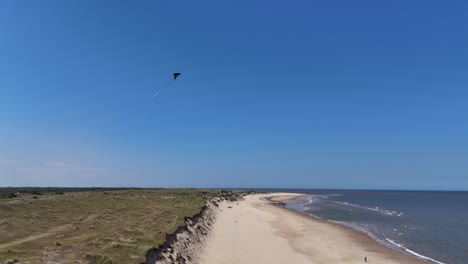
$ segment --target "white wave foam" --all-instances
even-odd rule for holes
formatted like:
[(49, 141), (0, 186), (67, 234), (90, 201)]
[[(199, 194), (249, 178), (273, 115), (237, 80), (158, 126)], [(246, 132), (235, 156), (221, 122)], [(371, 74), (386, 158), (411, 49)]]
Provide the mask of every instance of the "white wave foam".
[(403, 212), (399, 212), (390, 210), (386, 210), (378, 207), (370, 207), (354, 204), (346, 202), (335, 201), (333, 202), (339, 204), (343, 205), (356, 207), (358, 208), (370, 210), (382, 213), (383, 214), (393, 216), (402, 216), (403, 214)]
[(387, 241), (395, 246), (396, 246), (417, 257), (423, 259), (428, 260), (435, 263), (440, 264), (446, 264), (446, 263), (438, 261), (429, 257), (422, 255), (403, 246), (404, 245), (399, 244), (392, 240), (388, 238), (385, 238)]
[(299, 199), (307, 201), (307, 202), (301, 205), (302, 208), (306, 208), (308, 204), (309, 205), (315, 203), (313, 202), (318, 202), (318, 201), (326, 199), (330, 196), (338, 196), (341, 194), (331, 194), (327, 195), (313, 194), (308, 194), (310, 195), (303, 196), (299, 198)]
[(366, 228), (360, 225), (353, 222), (338, 221), (332, 220), (327, 220), (327, 221), (339, 224), (345, 226), (346, 226), (355, 230), (366, 234), (373, 239), (382, 243), (384, 242), (380, 239), (373, 233)]
[(323, 220), (323, 219), (317, 216), (312, 214), (307, 214), (313, 217), (318, 219)]

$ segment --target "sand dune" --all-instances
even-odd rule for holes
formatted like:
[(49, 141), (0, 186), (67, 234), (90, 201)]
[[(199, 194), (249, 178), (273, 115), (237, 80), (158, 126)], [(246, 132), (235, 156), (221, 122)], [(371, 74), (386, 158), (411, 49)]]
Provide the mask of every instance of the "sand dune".
[[(273, 205), (266, 199), (274, 197), (279, 200), (291, 199), (298, 194), (283, 194), (257, 195), (250, 195), (237, 204), (224, 202), (220, 206), (222, 210), (219, 214), (206, 245), (202, 260), (203, 264), (267, 263), (271, 264), (280, 263), (298, 264), (303, 263), (331, 263), (335, 264), (364, 263), (364, 256), (368, 257), (368, 263), (379, 263), (383, 264), (398, 263), (427, 263), (408, 255), (393, 251), (374, 241), (368, 236), (341, 226), (316, 219), (282, 208)], [(232, 205), (234, 207), (229, 210), (228, 205)]]

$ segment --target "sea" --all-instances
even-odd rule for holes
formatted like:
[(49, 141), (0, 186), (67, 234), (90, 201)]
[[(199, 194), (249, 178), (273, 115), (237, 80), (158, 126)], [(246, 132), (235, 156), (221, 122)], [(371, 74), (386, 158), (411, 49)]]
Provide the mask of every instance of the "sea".
[(269, 191), (303, 193), (307, 195), (300, 198), (307, 202), (303, 204), (288, 204), (287, 207), (317, 218), (341, 224), (367, 234), (377, 241), (395, 250), (410, 254), (434, 263), (459, 264), (468, 264), (468, 192), (422, 191), (387, 191), (351, 190), (269, 189), (254, 189), (258, 191)]

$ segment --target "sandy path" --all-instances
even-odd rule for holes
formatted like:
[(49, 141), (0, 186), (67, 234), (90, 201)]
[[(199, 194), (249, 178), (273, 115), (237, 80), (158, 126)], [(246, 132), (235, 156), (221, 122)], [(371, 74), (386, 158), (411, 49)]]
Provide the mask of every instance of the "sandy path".
[(52, 236), (56, 235), (65, 230), (69, 230), (72, 226), (71, 224), (67, 224), (65, 225), (64, 225), (52, 228), (43, 233), (34, 235), (32, 235), (19, 239), (13, 241), (8, 243), (2, 244), (0, 244), (0, 250), (3, 249), (11, 247), (24, 243), (39, 239), (50, 236)]
[[(364, 263), (364, 256), (368, 256), (368, 263), (394, 264), (401, 263), (426, 263), (409, 256), (395, 252), (375, 242), (367, 236), (337, 225), (318, 220), (271, 205), (266, 199), (266, 195), (250, 195), (237, 204), (224, 202), (220, 204), (221, 209), (206, 246), (204, 255), (201, 263), (208, 264), (227, 264), (238, 263), (247, 264), (251, 263), (259, 264), (263, 263), (276, 264), (292, 263), (296, 264), (305, 263), (331, 263), (335, 264)], [(287, 194), (276, 194), (288, 199)], [(232, 205), (233, 209), (228, 209), (227, 205)]]

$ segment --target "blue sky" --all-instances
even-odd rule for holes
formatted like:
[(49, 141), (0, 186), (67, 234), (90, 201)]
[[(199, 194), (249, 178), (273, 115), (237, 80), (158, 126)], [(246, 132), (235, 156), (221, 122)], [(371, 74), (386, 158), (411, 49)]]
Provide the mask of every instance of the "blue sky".
[[(0, 186), (130, 186), (153, 187), (249, 187), (411, 189), (446, 189), (468, 190), (468, 9), (467, 1), (230, 1), (101, 1), (2, 1), (0, 9)], [(181, 77), (154, 101), (146, 100), (171, 78), (172, 72), (182, 72)]]

